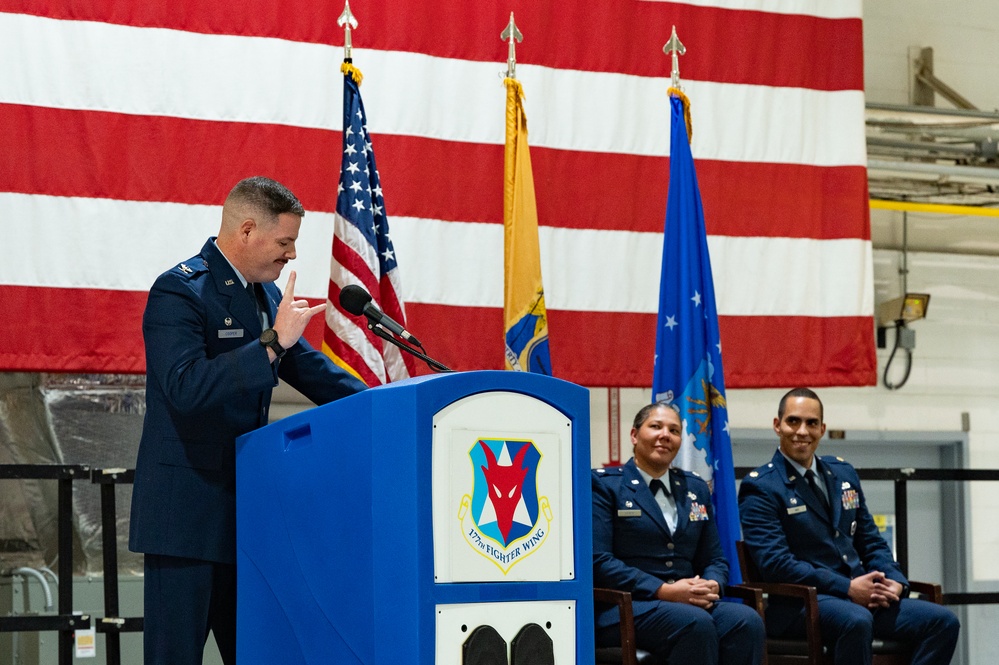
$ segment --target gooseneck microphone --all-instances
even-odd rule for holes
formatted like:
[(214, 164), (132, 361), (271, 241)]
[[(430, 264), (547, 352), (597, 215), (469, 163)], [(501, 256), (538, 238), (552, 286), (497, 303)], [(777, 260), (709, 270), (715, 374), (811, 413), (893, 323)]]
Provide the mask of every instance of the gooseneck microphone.
[(363, 288), (357, 285), (351, 284), (343, 287), (340, 293), (339, 300), (342, 307), (348, 312), (355, 315), (365, 315), (372, 325), (379, 325), (410, 343), (417, 346), (422, 347), (420, 342), (400, 324), (383, 312), (372, 301), (372, 296)]

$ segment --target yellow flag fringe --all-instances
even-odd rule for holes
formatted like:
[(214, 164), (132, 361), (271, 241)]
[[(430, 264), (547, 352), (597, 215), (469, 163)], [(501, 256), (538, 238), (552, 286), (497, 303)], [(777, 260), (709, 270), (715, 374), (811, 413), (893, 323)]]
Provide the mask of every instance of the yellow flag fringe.
[(345, 75), (349, 75), (357, 85), (360, 85), (363, 78), (361, 71), (351, 63), (345, 62), (341, 66), (341, 72)]
[(667, 94), (678, 98), (682, 101), (684, 109), (684, 118), (688, 139), (688, 143), (692, 142), (692, 120), (690, 110), (690, 102), (688, 97), (683, 92), (676, 88), (671, 87), (667, 89)]

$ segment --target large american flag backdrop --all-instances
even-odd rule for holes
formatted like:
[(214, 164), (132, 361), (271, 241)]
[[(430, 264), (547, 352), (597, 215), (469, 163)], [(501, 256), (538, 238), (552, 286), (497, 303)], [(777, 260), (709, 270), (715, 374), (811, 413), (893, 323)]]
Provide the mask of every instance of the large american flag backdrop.
[[(503, 172), (505, 43), (499, 38), (512, 10), (525, 39), (517, 48), (518, 75), (526, 90), (552, 353), (559, 377), (586, 385), (647, 386), (652, 369), (668, 169), (670, 60), (661, 50), (675, 24), (688, 52), (680, 61), (683, 88), (692, 101), (694, 154), (709, 235), (728, 387), (874, 384), (872, 266), (865, 168), (861, 0), (717, 0), (505, 0), (355, 0), (354, 63), (365, 72), (362, 87), (402, 278), (409, 327), (435, 357), (458, 370), (503, 367)], [(318, 0), (0, 0), (0, 300), (4, 305), (0, 371), (144, 372), (140, 319), (148, 288), (158, 273), (193, 255), (218, 226), (221, 200), (238, 179), (255, 173), (275, 177), (298, 194), (308, 211), (299, 245), (297, 293), (322, 301), (326, 297), (341, 145), (343, 31), (336, 24), (342, 5)], [(306, 333), (316, 347), (322, 342), (321, 316)]]

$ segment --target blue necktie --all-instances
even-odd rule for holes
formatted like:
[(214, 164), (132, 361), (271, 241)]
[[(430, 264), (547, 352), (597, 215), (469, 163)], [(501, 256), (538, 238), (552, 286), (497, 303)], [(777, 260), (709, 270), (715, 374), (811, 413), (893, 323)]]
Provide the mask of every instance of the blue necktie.
[(256, 309), (258, 319), (263, 327), (267, 327), (267, 310), (264, 303), (264, 295), (262, 290), (257, 283), (247, 283), (246, 287), (246, 291), (253, 301)]
[(808, 483), (811, 489), (816, 495), (826, 512), (829, 513), (830, 505), (825, 495), (818, 486), (815, 474), (811, 469), (808, 469), (805, 474)]

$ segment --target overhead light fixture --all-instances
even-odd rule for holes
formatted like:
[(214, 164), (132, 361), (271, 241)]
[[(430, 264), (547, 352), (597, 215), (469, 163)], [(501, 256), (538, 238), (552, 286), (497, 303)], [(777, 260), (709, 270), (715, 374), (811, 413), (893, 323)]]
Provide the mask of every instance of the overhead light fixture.
[(907, 324), (920, 319), (925, 318), (931, 294), (923, 293), (906, 293), (905, 295), (886, 301), (877, 306), (877, 318), (879, 328), (896, 327), (900, 322)]
[[(876, 307), (877, 324), (877, 347), (887, 348), (887, 329), (895, 328), (895, 342), (885, 367), (883, 380), (886, 387), (891, 390), (899, 389), (908, 380), (912, 361), (912, 352), (915, 347), (915, 332), (906, 326), (909, 323), (926, 317), (930, 295), (925, 293), (906, 293), (905, 295), (886, 301)], [(897, 384), (888, 380), (889, 369), (896, 353), (900, 348), (905, 351), (906, 365), (904, 377)]]

